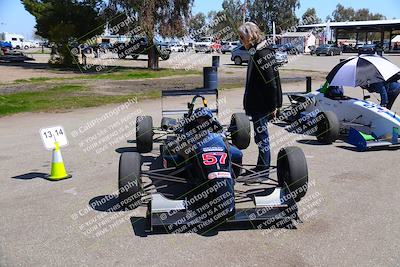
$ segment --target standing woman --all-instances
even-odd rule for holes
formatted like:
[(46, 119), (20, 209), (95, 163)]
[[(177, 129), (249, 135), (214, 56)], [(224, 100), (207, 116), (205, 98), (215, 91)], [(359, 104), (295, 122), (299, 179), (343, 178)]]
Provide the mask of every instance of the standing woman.
[[(282, 93), (279, 75), (277, 68), (274, 51), (268, 47), (268, 44), (263, 34), (257, 25), (251, 22), (246, 22), (238, 29), (241, 42), (245, 48), (249, 51), (250, 55), (247, 72), (246, 85), (243, 104), (246, 114), (252, 117), (255, 135), (255, 141), (259, 149), (259, 153), (257, 162), (257, 166), (253, 171), (260, 171), (269, 169), (271, 160), (268, 127), (268, 121), (276, 117), (278, 108), (282, 106)], [(253, 182), (260, 182), (268, 177), (268, 173), (266, 176)]]

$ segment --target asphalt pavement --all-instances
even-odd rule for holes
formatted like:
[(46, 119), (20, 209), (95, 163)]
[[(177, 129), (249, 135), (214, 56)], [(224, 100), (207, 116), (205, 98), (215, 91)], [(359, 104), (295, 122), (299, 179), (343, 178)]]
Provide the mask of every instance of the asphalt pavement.
[[(76, 110), (71, 112), (49, 114), (45, 113), (21, 114), (0, 118), (0, 266), (209, 266), (214, 265), (237, 266), (398, 266), (400, 259), (400, 210), (399, 177), (399, 150), (386, 150), (366, 152), (356, 152), (348, 144), (339, 141), (332, 145), (319, 145), (312, 136), (290, 135), (279, 126), (271, 125), (273, 164), (280, 146), (295, 145), (301, 147), (306, 155), (309, 171), (310, 187), (306, 196), (300, 203), (300, 215), (304, 222), (295, 229), (249, 230), (222, 231), (206, 236), (195, 234), (164, 234), (146, 235), (141, 224), (145, 215), (145, 206), (132, 211), (105, 212), (106, 206), (115, 202), (115, 195), (117, 191), (118, 159), (122, 151), (134, 151), (134, 122), (137, 115), (153, 115), (155, 125), (160, 125), (160, 100), (148, 100), (134, 99), (133, 103), (125, 106), (115, 105)], [(69, 145), (62, 148), (63, 158), (68, 172), (72, 174), (71, 179), (54, 182), (42, 178), (50, 171), (51, 151), (45, 150), (39, 135), (40, 128), (62, 124), (67, 133)], [(243, 89), (221, 91), (221, 120), (229, 119), (231, 112), (242, 112), (242, 101)], [(244, 151), (245, 163), (255, 163), (257, 149), (253, 140), (250, 148)], [(170, 99), (163, 104), (175, 106), (185, 106), (186, 99)], [(146, 162), (151, 162), (157, 155), (157, 146), (154, 151), (145, 155)], [(361, 97), (359, 89), (345, 91), (351, 95)], [(302, 89), (300, 84), (284, 90), (295, 90)], [(394, 106), (395, 111), (400, 111), (400, 100)], [(104, 198), (108, 200), (106, 204), (101, 203)]]

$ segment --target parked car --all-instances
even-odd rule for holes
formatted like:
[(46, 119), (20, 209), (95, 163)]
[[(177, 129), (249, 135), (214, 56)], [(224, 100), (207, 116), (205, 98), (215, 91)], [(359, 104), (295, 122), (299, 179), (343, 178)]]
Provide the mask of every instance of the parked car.
[(12, 49), (12, 45), (11, 42), (1, 41), (0, 42), (0, 48), (5, 48)]
[[(128, 56), (132, 56), (133, 59), (137, 59), (141, 55), (148, 55), (148, 50), (152, 47), (150, 47), (146, 38), (142, 37), (134, 38), (127, 42), (120, 42), (114, 44), (113, 52), (118, 54), (119, 59), (124, 59)], [(157, 50), (159, 57), (164, 60), (168, 60), (171, 52), (170, 48), (166, 45), (154, 39), (155, 46)]]
[(113, 45), (110, 43), (102, 42), (104, 43), (99, 43), (97, 46), (97, 48), (100, 52), (105, 53), (108, 51), (111, 51), (113, 49)]
[(336, 55), (340, 55), (341, 54), (341, 50), (337, 45), (333, 44), (322, 44), (324, 45), (320, 45), (317, 49), (316, 47), (315, 53), (318, 57), (319, 56), (322, 54), (332, 56)]
[(357, 49), (356, 46), (351, 45), (351, 44), (349, 45), (345, 44), (347, 45), (343, 45), (342, 48), (342, 52), (345, 53), (357, 53)]
[(270, 49), (271, 47), (275, 52), (275, 56), (276, 62), (278, 65), (282, 65), (286, 63), (288, 63), (288, 52), (284, 51), (281, 50), (281, 46), (275, 45), (270, 45)]
[[(241, 45), (232, 50), (231, 60), (236, 64), (234, 65), (240, 65), (243, 63), (247, 63), (250, 59), (250, 55), (243, 45)], [(277, 46), (272, 46), (271, 48), (276, 51), (275, 52), (275, 56), (276, 64), (281, 65), (288, 62), (288, 56), (287, 52), (280, 51)]]
[(241, 44), (240, 43), (239, 41), (234, 41), (236, 42), (223, 42), (222, 45), (221, 52), (224, 54), (228, 52), (232, 52), (233, 49), (237, 47), (237, 46)]
[(279, 46), (280, 51), (285, 52), (289, 53), (287, 54), (292, 54), (296, 55), (300, 53), (299, 49), (296, 47), (291, 43), (285, 43), (287, 44), (283, 44)]
[(364, 54), (374, 54), (376, 53), (377, 45), (375, 44), (366, 44), (358, 48), (358, 53), (359, 55)]
[(212, 48), (211, 47), (213, 43), (213, 38), (211, 37), (204, 37), (199, 40), (195, 42), (194, 47), (194, 49), (196, 53), (201, 52), (211, 52)]
[(173, 52), (184, 52), (185, 50), (184, 46), (183, 46), (179, 44), (173, 44), (169, 47), (172, 53)]

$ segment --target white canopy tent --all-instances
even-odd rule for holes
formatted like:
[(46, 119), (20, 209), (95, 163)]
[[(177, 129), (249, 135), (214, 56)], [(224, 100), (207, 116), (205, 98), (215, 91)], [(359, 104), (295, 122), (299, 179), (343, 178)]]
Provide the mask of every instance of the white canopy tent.
[(398, 35), (394, 37), (391, 41), (393, 43), (400, 42), (400, 35)]

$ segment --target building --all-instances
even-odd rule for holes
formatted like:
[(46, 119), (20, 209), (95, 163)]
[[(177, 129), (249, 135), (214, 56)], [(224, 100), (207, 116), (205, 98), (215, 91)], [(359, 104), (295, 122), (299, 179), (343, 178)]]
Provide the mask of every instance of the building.
[(354, 35), (356, 40), (356, 44), (363, 43), (369, 43), (378, 42), (386, 46), (387, 43), (387, 49), (386, 49), (388, 53), (394, 52), (395, 53), (400, 51), (395, 49), (395, 44), (391, 42), (395, 35), (400, 34), (400, 19), (394, 19), (392, 20), (382, 20), (360, 21), (334, 22), (323, 23), (319, 24), (302, 25), (297, 28), (301, 31), (301, 30), (306, 31), (322, 29), (326, 29), (327, 32), (331, 32), (331, 35), (329, 39), (334, 40), (334, 42), (338, 44), (338, 39), (343, 39), (342, 36)]

